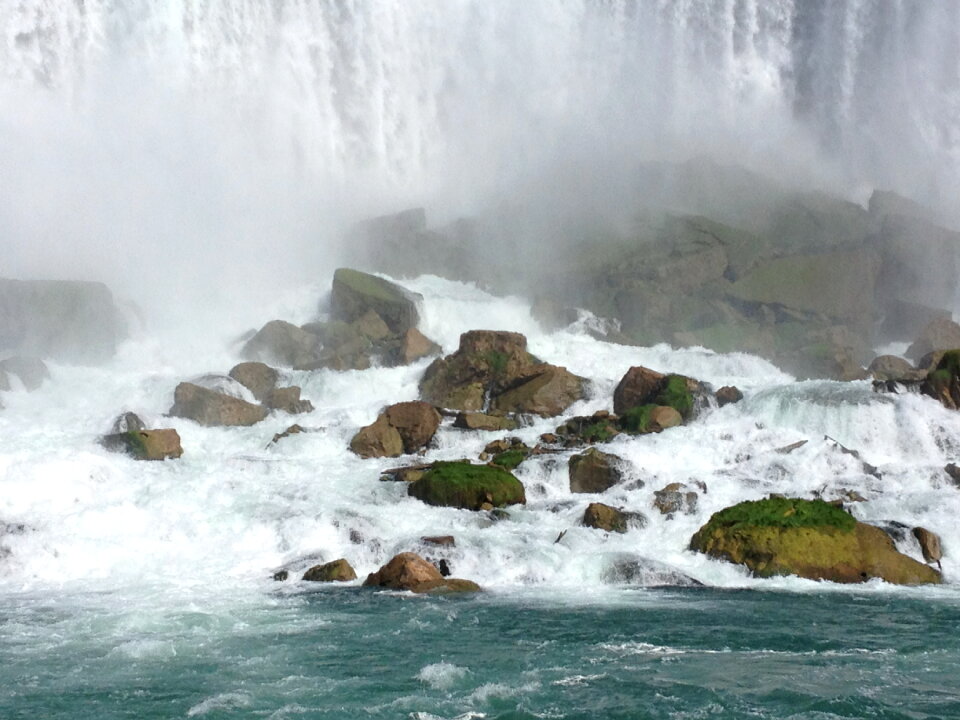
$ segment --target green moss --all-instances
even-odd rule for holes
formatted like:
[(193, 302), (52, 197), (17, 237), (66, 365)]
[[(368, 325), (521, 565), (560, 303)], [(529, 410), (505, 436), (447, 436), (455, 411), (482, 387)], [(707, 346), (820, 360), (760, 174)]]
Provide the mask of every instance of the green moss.
[(129, 431), (123, 434), (124, 441), (126, 445), (127, 451), (130, 455), (139, 458), (145, 458), (148, 454), (148, 450), (142, 436), (139, 431)]
[(654, 404), (648, 404), (631, 408), (620, 416), (620, 425), (623, 430), (633, 433), (645, 433), (650, 431), (651, 419), (652, 412), (658, 406)]
[(496, 455), (492, 460), (492, 464), (496, 465), (506, 470), (510, 471), (514, 469), (526, 459), (527, 453), (519, 449), (511, 449)]
[(708, 536), (720, 528), (767, 527), (789, 528), (830, 526), (845, 531), (852, 530), (856, 524), (856, 520), (844, 510), (819, 500), (812, 501), (793, 498), (770, 498), (758, 501), (746, 501), (725, 509), (714, 514), (700, 532)]
[(692, 394), (687, 387), (687, 378), (677, 375), (668, 375), (664, 386), (655, 400), (655, 405), (663, 405), (672, 407), (679, 412), (685, 420), (692, 414), (694, 402)]
[(495, 350), (492, 350), (485, 354), (484, 358), (489, 366), (494, 375), (498, 376), (502, 374), (506, 369), (509, 357), (506, 354)]
[(949, 380), (951, 376), (956, 376), (960, 375), (960, 350), (950, 350), (944, 353), (936, 369), (931, 375), (931, 380), (937, 373), (945, 373), (944, 380)]
[(454, 507), (477, 510), (487, 502), (496, 507), (525, 502), (525, 495), (522, 483), (510, 473), (499, 467), (484, 465), (475, 465), (465, 462), (438, 462), (421, 478), (408, 486), (408, 494), (430, 505)]
[(949, 383), (951, 376), (950, 371), (943, 369), (937, 369), (929, 373), (928, 378), (931, 381), (938, 384), (945, 384)]
[(403, 301), (405, 299), (397, 290), (395, 285), (386, 280), (370, 274), (348, 268), (338, 268), (334, 274), (334, 281), (344, 285), (363, 295), (378, 298), (384, 301), (391, 302)]
[(610, 441), (616, 434), (609, 422), (602, 420), (590, 424), (583, 428), (580, 434), (582, 439), (588, 443), (604, 443)]

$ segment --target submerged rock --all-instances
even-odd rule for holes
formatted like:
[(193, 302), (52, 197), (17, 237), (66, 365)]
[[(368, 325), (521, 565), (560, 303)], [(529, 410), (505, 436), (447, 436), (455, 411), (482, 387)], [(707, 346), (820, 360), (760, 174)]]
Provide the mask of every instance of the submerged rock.
[(715, 394), (716, 399), (719, 407), (724, 407), (725, 405), (738, 403), (744, 398), (743, 393), (737, 388), (733, 386), (725, 386), (718, 389)]
[(603, 580), (608, 583), (637, 585), (643, 587), (695, 587), (704, 586), (701, 582), (671, 566), (661, 562), (640, 556), (623, 556), (615, 559), (603, 574)]
[(568, 462), (569, 481), (570, 493), (601, 493), (623, 480), (623, 473), (621, 468), (623, 461), (618, 456), (600, 451), (595, 448), (591, 448), (585, 452), (571, 456)]
[(523, 484), (508, 471), (495, 466), (475, 465), (465, 462), (437, 462), (420, 478), (408, 485), (408, 494), (429, 505), (452, 507), (471, 510), (489, 509), (515, 504), (525, 504), (526, 500)]
[(174, 404), (169, 411), (171, 416), (187, 418), (206, 426), (249, 426), (261, 421), (267, 416), (268, 412), (263, 406), (250, 403), (244, 400), (211, 390), (189, 382), (182, 382), (177, 386), (174, 396)]
[(785, 498), (770, 498), (765, 500), (744, 502), (716, 513), (691, 539), (690, 548), (717, 558), (744, 565), (756, 576), (795, 575), (809, 579), (858, 584), (877, 577), (894, 584), (917, 584), (940, 583), (942, 578), (935, 570), (897, 551), (890, 537), (880, 528), (858, 522), (844, 511), (824, 502)]
[(158, 429), (156, 430), (134, 430), (106, 435), (101, 440), (101, 444), (107, 449), (114, 452), (123, 452), (139, 460), (156, 460), (175, 459), (181, 457), (183, 452), (179, 435), (175, 429)]
[(321, 565), (316, 565), (308, 569), (301, 578), (305, 581), (316, 582), (347, 582), (358, 579), (354, 569), (346, 559), (341, 558)]
[(405, 552), (395, 556), (376, 572), (369, 575), (363, 583), (364, 587), (380, 587), (398, 590), (407, 590), (416, 593), (442, 594), (481, 591), (480, 587), (472, 581), (454, 578), (445, 578), (434, 565), (415, 553)]

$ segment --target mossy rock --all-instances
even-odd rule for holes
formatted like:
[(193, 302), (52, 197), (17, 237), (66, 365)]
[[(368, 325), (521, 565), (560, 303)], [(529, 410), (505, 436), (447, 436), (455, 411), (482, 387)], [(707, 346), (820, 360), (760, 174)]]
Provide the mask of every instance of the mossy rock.
[(512, 471), (522, 463), (528, 457), (528, 452), (520, 449), (511, 449), (500, 453), (492, 457), (491, 464), (495, 465), (508, 471)]
[(309, 568), (304, 574), (302, 578), (304, 581), (317, 582), (348, 582), (358, 579), (354, 569), (346, 559), (341, 558), (330, 562)]
[(845, 583), (858, 583), (877, 578), (896, 584), (918, 584), (941, 583), (940, 575), (933, 569), (897, 551), (890, 537), (880, 528), (858, 522), (846, 512), (825, 502), (785, 498), (771, 498), (765, 500), (744, 502), (716, 513), (691, 539), (690, 548), (717, 558), (744, 565), (756, 576), (796, 575), (804, 578)]
[(524, 488), (521, 482), (509, 472), (499, 467), (484, 465), (475, 465), (465, 462), (437, 462), (418, 480), (408, 485), (408, 494), (429, 505), (452, 507), (479, 511), (486, 504), (498, 507), (526, 502)]

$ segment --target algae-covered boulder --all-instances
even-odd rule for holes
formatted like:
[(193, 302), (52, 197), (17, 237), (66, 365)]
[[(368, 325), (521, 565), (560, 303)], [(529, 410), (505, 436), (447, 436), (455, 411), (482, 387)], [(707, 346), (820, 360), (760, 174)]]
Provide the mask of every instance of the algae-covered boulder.
[(265, 407), (188, 382), (181, 382), (175, 390), (174, 403), (169, 412), (172, 416), (190, 419), (207, 426), (250, 426), (264, 419), (269, 414)]
[(877, 578), (896, 584), (920, 584), (941, 583), (941, 577), (935, 570), (897, 551), (890, 537), (880, 528), (858, 522), (843, 510), (825, 502), (786, 498), (769, 498), (764, 500), (744, 502), (716, 513), (691, 539), (690, 548), (717, 558), (744, 565), (756, 576), (795, 575), (810, 579), (849, 583), (858, 583)]
[(416, 326), (419, 321), (419, 315), (416, 306), (417, 296), (398, 285), (382, 278), (370, 274), (347, 268), (340, 268), (335, 271), (332, 285), (331, 306), (332, 316), (344, 322), (351, 323), (365, 316), (369, 311), (373, 311), (386, 325), (392, 333), (399, 335)]
[(568, 462), (569, 481), (570, 493), (601, 493), (623, 480), (623, 473), (621, 469), (622, 461), (618, 456), (600, 451), (595, 448), (590, 448), (586, 452), (571, 456)]
[(346, 559), (341, 558), (336, 560), (309, 568), (304, 574), (302, 578), (304, 581), (317, 582), (348, 582), (358, 578), (354, 569)]
[(500, 413), (528, 413), (546, 416), (559, 414), (571, 404), (583, 397), (586, 381), (562, 368), (540, 362), (526, 350), (526, 337), (518, 333), (480, 330), (474, 330), (461, 335), (459, 349), (451, 355), (437, 359), (427, 368), (420, 383), (421, 398), (439, 407), (468, 411), (485, 411), (488, 403), (491, 410)]
[(421, 478), (409, 484), (408, 494), (429, 505), (451, 507), (472, 510), (478, 510), (515, 504), (526, 504), (524, 487), (521, 482), (509, 472), (499, 467), (482, 465), (474, 465), (467, 462), (437, 462)]
[(159, 429), (155, 430), (132, 430), (109, 434), (101, 438), (101, 444), (107, 449), (114, 452), (123, 452), (138, 460), (159, 460), (180, 458), (183, 452), (179, 435), (175, 429)]
[(634, 408), (645, 406), (664, 406), (674, 408), (685, 421), (693, 416), (696, 406), (695, 394), (700, 392), (700, 382), (684, 376), (673, 374), (665, 375), (644, 367), (630, 367), (614, 391), (614, 412), (622, 417)]
[(415, 553), (405, 552), (395, 556), (375, 573), (370, 573), (362, 585), (366, 587), (379, 587), (410, 591), (415, 593), (444, 594), (464, 592), (478, 592), (481, 588), (472, 581), (454, 578), (445, 578), (434, 565)]
[(960, 349), (954, 349), (943, 353), (937, 363), (931, 369), (920, 385), (921, 392), (935, 399), (949, 409), (960, 409)]

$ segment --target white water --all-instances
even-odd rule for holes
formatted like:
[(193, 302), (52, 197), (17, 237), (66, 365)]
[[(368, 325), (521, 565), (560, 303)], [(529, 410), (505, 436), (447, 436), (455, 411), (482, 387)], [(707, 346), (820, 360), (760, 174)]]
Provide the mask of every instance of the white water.
[[(718, 386), (735, 383), (747, 394), (742, 404), (708, 412), (691, 424), (653, 436), (617, 438), (604, 448), (623, 457), (631, 467), (627, 481), (599, 496), (569, 494), (565, 454), (528, 459), (516, 472), (527, 488), (528, 505), (510, 509), (511, 519), (492, 524), (483, 513), (429, 507), (406, 496), (404, 484), (379, 482), (380, 471), (415, 458), (362, 460), (346, 450), (350, 437), (386, 404), (415, 398), (425, 361), (409, 367), (343, 372), (288, 373), (318, 409), (302, 417), (276, 413), (251, 428), (205, 428), (186, 420), (163, 417), (178, 381), (206, 372), (225, 372), (238, 360), (235, 351), (214, 335), (182, 347), (148, 335), (128, 341), (112, 364), (101, 369), (52, 366), (52, 378), (38, 392), (5, 392), (0, 417), (0, 521), (25, 528), (0, 537), (0, 588), (7, 593), (116, 591), (142, 607), (218, 596), (217, 604), (258, 602), (277, 587), (300, 590), (296, 572), (281, 586), (269, 579), (274, 570), (291, 562), (294, 569), (346, 556), (362, 578), (400, 550), (447, 557), (457, 576), (474, 579), (492, 591), (616, 597), (603, 575), (614, 558), (628, 554), (658, 560), (713, 586), (820, 587), (798, 579), (755, 581), (738, 568), (688, 552), (689, 537), (716, 509), (774, 492), (805, 496), (854, 488), (869, 499), (851, 506), (859, 520), (921, 525), (941, 535), (945, 546), (944, 573), (950, 584), (958, 577), (960, 491), (948, 484), (941, 468), (960, 456), (960, 417), (926, 397), (873, 395), (867, 383), (794, 382), (767, 362), (748, 355), (721, 355), (698, 349), (634, 348), (602, 343), (574, 329), (548, 334), (539, 330), (523, 300), (492, 297), (474, 287), (427, 276), (406, 283), (424, 296), (421, 328), (452, 351), (461, 332), (478, 327), (526, 332), (531, 352), (591, 379), (592, 396), (569, 410), (570, 415), (611, 407), (614, 384), (632, 364), (689, 374)], [(136, 410), (152, 427), (176, 426), (186, 451), (180, 460), (144, 464), (103, 450), (95, 442), (121, 410)], [(577, 526), (586, 504), (597, 500), (645, 513), (650, 521), (645, 529), (611, 535)], [(696, 514), (665, 518), (652, 506), (653, 492), (674, 481), (707, 483)], [(444, 425), (429, 458), (475, 457), (497, 433), (463, 432)], [(260, 312), (289, 312), (299, 296), (299, 313), (308, 318), (316, 304), (317, 285)], [(884, 473), (882, 481), (864, 473), (859, 462), (823, 439), (825, 434), (856, 450)], [(437, 551), (419, 545), (421, 535), (454, 534), (458, 547)], [(515, 433), (531, 444), (559, 421), (548, 418)], [(295, 435), (267, 448), (272, 435), (294, 422), (317, 431)], [(774, 450), (802, 438), (809, 443), (786, 456)], [(919, 559), (913, 538), (901, 548)]]

